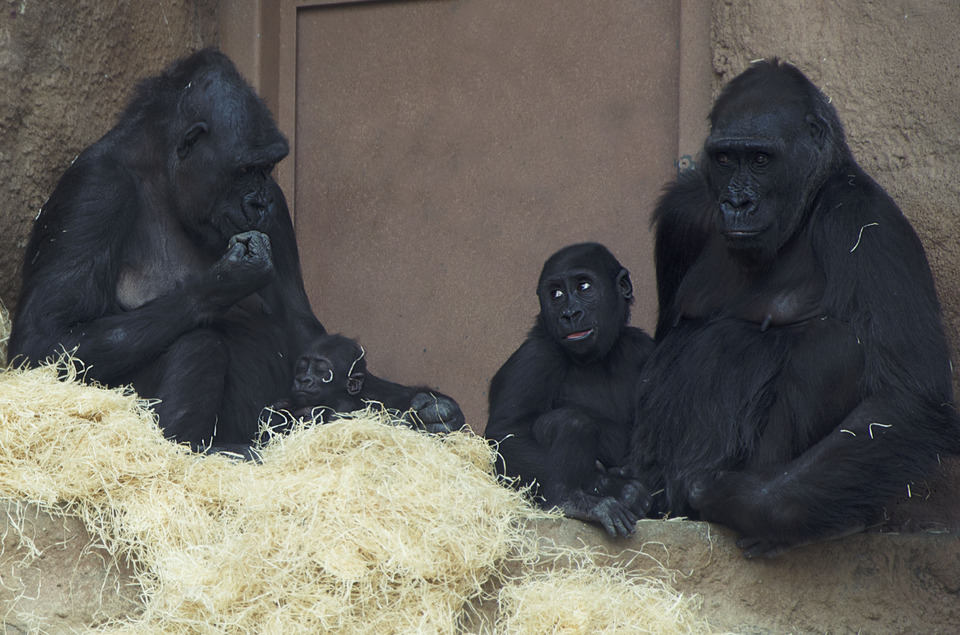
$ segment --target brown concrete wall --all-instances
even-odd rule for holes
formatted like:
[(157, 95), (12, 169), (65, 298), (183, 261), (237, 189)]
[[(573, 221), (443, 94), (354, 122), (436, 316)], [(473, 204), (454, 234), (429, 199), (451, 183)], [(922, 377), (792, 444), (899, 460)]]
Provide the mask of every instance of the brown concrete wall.
[[(832, 96), (847, 129), (856, 157), (898, 201), (924, 241), (940, 290), (949, 335), (955, 350), (960, 343), (960, 257), (958, 250), (960, 184), (960, 73), (960, 4), (952, 0), (908, 0), (896, 3), (874, 2), (825, 3), (818, 0), (730, 2), (713, 2), (713, 91), (757, 57), (779, 55), (796, 63)], [(248, 59), (238, 59), (250, 78), (275, 100), (275, 76), (263, 70), (276, 62), (256, 52), (250, 41), (272, 28), (260, 2), (242, 0), (220, 7), (216, 0), (182, 0), (157, 4), (114, 1), (65, 3), (48, 0), (1, 0), (0, 5), (0, 239), (0, 298), (12, 309), (18, 295), (20, 259), (33, 216), (70, 160), (111, 126), (137, 78), (160, 69), (172, 58), (219, 40), (218, 22), (221, 12), (234, 15), (234, 30), (224, 34), (224, 44)], [(702, 133), (697, 128), (707, 105), (684, 97), (708, 79), (689, 48), (680, 52), (678, 89), (680, 93), (680, 155), (690, 151)], [(532, 293), (516, 291), (514, 325), (511, 332), (483, 338), (498, 361), (516, 345), (536, 310)], [(523, 262), (506, 259), (500, 276), (535, 276), (540, 254)], [(681, 1), (681, 26), (694, 24), (687, 14), (700, 15), (699, 1)], [(386, 349), (375, 358), (389, 367), (391, 358), (417, 357)], [(637, 256), (618, 246), (630, 237), (608, 239), (626, 262)], [(610, 234), (577, 230), (577, 236), (607, 240)], [(331, 316), (330, 327), (350, 331), (348, 321)], [(647, 190), (669, 175), (659, 167)], [(649, 314), (641, 310), (635, 322), (648, 326)], [(442, 385), (444, 378), (431, 375), (417, 378)], [(480, 373), (490, 375), (496, 364), (489, 360)], [(652, 288), (652, 280), (634, 280), (645, 288)], [(642, 221), (649, 210), (637, 210)]]
[(360, 3), (303, 9), (297, 20), (295, 220), (306, 287), (317, 314), (328, 329), (359, 338), (368, 351), (371, 370), (397, 381), (434, 386), (458, 399), (472, 428), (479, 432), (486, 425), (487, 387), (491, 377), (522, 341), (538, 310), (534, 286), (545, 258), (563, 245), (588, 240), (603, 241), (632, 273), (635, 291), (633, 323), (650, 329), (656, 309), (649, 213), (664, 181), (674, 175), (677, 150), (679, 2), (620, 0), (595, 4), (569, 0), (538, 3), (509, 0), (468, 0), (459, 2)]
[(162, 2), (130, 2), (123, 0), (99, 0), (95, 2), (62, 2), (58, 0), (0, 0), (0, 215), (0, 299), (12, 310), (19, 293), (21, 260), (33, 219), (63, 171), (80, 151), (112, 127), (138, 79), (161, 70), (170, 60), (218, 41), (218, 0), (174, 0)]

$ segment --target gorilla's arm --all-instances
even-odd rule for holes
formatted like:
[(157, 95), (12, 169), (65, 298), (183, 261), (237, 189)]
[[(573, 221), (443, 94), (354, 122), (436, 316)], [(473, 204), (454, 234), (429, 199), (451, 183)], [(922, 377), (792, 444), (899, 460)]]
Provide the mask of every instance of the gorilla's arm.
[(549, 349), (550, 345), (532, 332), (530, 337), (516, 350), (491, 380), (489, 391), (489, 418), (484, 434), (486, 438), (497, 442), (502, 461), (498, 461), (498, 471), (511, 478), (522, 476), (524, 486), (546, 478), (550, 460), (545, 449), (534, 436), (533, 429), (536, 419), (549, 410), (554, 394), (549, 387), (559, 385), (559, 379), (556, 375), (562, 361)]
[(711, 199), (701, 171), (688, 170), (680, 174), (677, 181), (668, 185), (658, 201), (651, 218), (651, 226), (656, 227), (654, 251), (655, 256), (659, 312), (655, 338), (658, 342), (672, 325), (676, 317), (673, 302), (678, 287), (689, 269), (697, 260), (707, 241), (710, 231), (711, 215), (715, 204)]
[[(724, 473), (691, 501), (705, 519), (724, 523), (741, 531), (745, 555), (774, 555), (805, 540), (827, 538), (861, 528), (873, 520), (878, 508), (893, 498), (906, 494), (910, 483), (924, 478), (943, 451), (960, 452), (960, 430), (952, 398), (947, 344), (944, 337), (934, 285), (920, 241), (894, 202), (858, 166), (849, 166), (825, 186), (823, 200), (832, 201), (832, 209), (815, 209), (814, 251), (820, 256), (828, 284), (824, 301), (832, 315), (850, 323), (864, 350), (863, 400), (825, 437), (790, 463), (773, 468)], [(820, 535), (812, 535), (800, 520), (816, 517)], [(771, 500), (767, 492), (775, 492), (776, 501)]]
[(407, 386), (378, 377), (367, 372), (360, 397), (364, 400), (382, 403), (387, 408), (404, 412), (411, 411), (412, 416), (408, 414), (403, 418), (413, 427), (422, 428), (428, 432), (441, 433), (459, 430), (466, 424), (464, 416), (457, 402), (441, 392), (422, 386)]
[(271, 186), (276, 207), (275, 220), (269, 232), (272, 244), (286, 246), (273, 252), (273, 260), (276, 271), (272, 290), (276, 299), (272, 304), (282, 307), (288, 313), (289, 323), (293, 323), (295, 342), (294, 350), (302, 350), (317, 337), (327, 332), (313, 312), (303, 284), (298, 247), (292, 222), (283, 193), (278, 184), (274, 181)]
[(123, 310), (117, 302), (117, 283), (124, 258), (124, 249), (138, 249), (126, 244), (142, 204), (136, 176), (99, 158), (82, 154), (68, 171), (41, 212), (26, 252), (25, 283), (10, 343), (11, 359), (21, 355), (34, 365), (63, 350), (75, 350), (87, 367), (89, 377), (106, 382), (128, 373), (159, 354), (182, 334), (268, 283), (274, 273), (268, 243), (261, 234), (246, 243), (234, 243), (217, 264), (171, 292), (130, 310)]

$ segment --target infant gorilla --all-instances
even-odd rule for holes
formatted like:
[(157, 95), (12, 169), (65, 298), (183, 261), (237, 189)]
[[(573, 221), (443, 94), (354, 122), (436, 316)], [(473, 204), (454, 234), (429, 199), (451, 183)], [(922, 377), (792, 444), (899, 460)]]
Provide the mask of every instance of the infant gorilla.
[[(378, 402), (386, 408), (404, 413), (402, 419), (412, 427), (432, 433), (443, 433), (462, 428), (465, 421), (458, 404), (451, 398), (425, 387), (408, 387), (385, 380), (368, 373), (364, 349), (354, 340), (338, 334), (325, 334), (314, 339), (296, 360), (290, 398), (275, 402), (271, 408), (276, 411), (287, 410), (297, 419), (322, 419), (331, 413), (350, 412), (364, 408), (366, 402)], [(279, 427), (271, 426), (276, 433), (286, 431), (293, 421), (288, 421)]]

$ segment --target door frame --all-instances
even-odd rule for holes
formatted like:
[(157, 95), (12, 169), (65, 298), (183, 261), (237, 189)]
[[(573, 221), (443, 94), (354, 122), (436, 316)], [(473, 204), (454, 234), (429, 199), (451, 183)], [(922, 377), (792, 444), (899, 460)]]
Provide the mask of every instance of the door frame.
[[(220, 5), (221, 49), (233, 59), (238, 68), (264, 99), (273, 113), (279, 128), (287, 137), (290, 149), (289, 158), (277, 167), (276, 178), (285, 194), (292, 218), (296, 215), (295, 167), (296, 163), (297, 43), (299, 10), (323, 6), (405, 0), (232, 0)], [(707, 114), (714, 97), (712, 85), (713, 81), (711, 29), (712, 0), (679, 0), (680, 23), (678, 79), (679, 93), (678, 134), (676, 160), (679, 168), (687, 167), (696, 158), (708, 130)]]

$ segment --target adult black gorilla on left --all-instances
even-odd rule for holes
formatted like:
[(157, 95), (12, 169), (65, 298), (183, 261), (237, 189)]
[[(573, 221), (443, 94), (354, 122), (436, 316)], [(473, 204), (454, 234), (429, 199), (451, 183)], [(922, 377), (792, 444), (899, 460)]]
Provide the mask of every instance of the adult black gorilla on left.
[(109, 385), (132, 384), (141, 396), (160, 399), (156, 409), (165, 435), (198, 448), (244, 446), (256, 436), (260, 408), (283, 396), (292, 381), (292, 362), (308, 341), (325, 331), (312, 313), (303, 286), (293, 228), (282, 192), (271, 176), (272, 167), (288, 154), (288, 145), (264, 104), (223, 54), (209, 48), (175, 62), (161, 74), (141, 82), (117, 125), (73, 161), (38, 216), (26, 251), (22, 294), (10, 339), (10, 354), (35, 364), (62, 350), (73, 351), (86, 367), (86, 377)]

